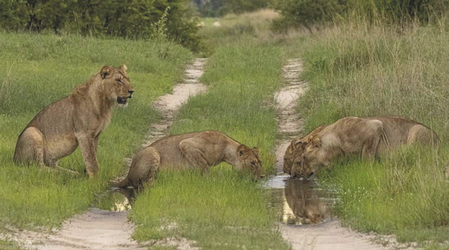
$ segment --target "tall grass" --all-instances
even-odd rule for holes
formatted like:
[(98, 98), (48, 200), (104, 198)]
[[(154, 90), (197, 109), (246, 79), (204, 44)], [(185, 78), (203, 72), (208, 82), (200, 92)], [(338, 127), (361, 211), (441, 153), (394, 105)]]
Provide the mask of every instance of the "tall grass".
[[(65, 219), (88, 208), (93, 202), (97, 194), (104, 191), (111, 179), (125, 172), (124, 158), (130, 156), (139, 147), (144, 134), (148, 131), (149, 122), (159, 119), (159, 114), (148, 105), (158, 96), (171, 90), (171, 86), (179, 79), (183, 71), (183, 66), (192, 56), (188, 51), (176, 45), (156, 43), (149, 41), (132, 41), (117, 39), (106, 40), (73, 36), (35, 35), (7, 33), (0, 33), (0, 108), (0, 163), (2, 170), (0, 177), (0, 199), (4, 202), (0, 203), (0, 226), (8, 224), (20, 228), (38, 227), (51, 228), (57, 226)], [(101, 136), (98, 151), (100, 170), (99, 177), (90, 181), (84, 173), (84, 164), (79, 150), (60, 161), (59, 166), (77, 171), (81, 174), (75, 177), (63, 172), (58, 172), (34, 166), (18, 166), (13, 164), (12, 159), (17, 137), (29, 121), (45, 106), (68, 95), (74, 87), (86, 81), (104, 65), (118, 66), (125, 63), (129, 69), (129, 75), (136, 91), (127, 108), (115, 110), (111, 123)]]
[[(197, 246), (208, 249), (284, 249), (288, 248), (277, 229), (276, 213), (267, 206), (267, 198), (262, 187), (251, 180), (250, 176), (238, 172), (226, 163), (212, 168), (208, 175), (202, 176), (197, 172), (163, 172), (159, 173), (151, 188), (138, 196), (130, 218), (137, 222), (141, 222), (134, 236), (140, 240), (158, 239), (180, 236), (196, 241)], [(209, 86), (208, 93), (191, 98), (187, 104), (180, 109), (177, 118), (169, 133), (174, 134), (205, 130), (220, 130), (236, 140), (249, 146), (259, 146), (261, 151), (261, 160), (267, 174), (274, 173), (274, 156), (273, 152), (276, 136), (275, 110), (273, 106), (273, 92), (280, 86), (282, 59), (280, 49), (270, 46), (261, 45), (251, 40), (245, 40), (217, 48), (216, 53), (210, 58), (201, 81)]]
[[(217, 48), (231, 44), (235, 42), (252, 40), (259, 43), (264, 43), (271, 44), (273, 35), (269, 30), (271, 21), (279, 16), (279, 14), (273, 10), (269, 9), (264, 9), (253, 12), (240, 14), (241, 15), (232, 14), (228, 14), (221, 18), (203, 18), (203, 26), (198, 32), (200, 36), (204, 38), (205, 43), (209, 49), (203, 53), (210, 55)], [(215, 25), (219, 22), (219, 26)]]
[(308, 117), (307, 128), (311, 128), (319, 124), (313, 117), (323, 117), (325, 113), (329, 118), (326, 122), (345, 115), (399, 115), (420, 121), (433, 128), (444, 139), (447, 135), (447, 130), (449, 115), (445, 110), (448, 90), (445, 86), (445, 80), (449, 75), (445, 42), (449, 34), (433, 28), (425, 27), (415, 27), (397, 34), (396, 30), (379, 27), (369, 29), (352, 29), (336, 28), (325, 33), (311, 50), (304, 54), (306, 62), (306, 76), (311, 82), (311, 90), (302, 103), (302, 109)]
[(396, 115), (416, 120), (429, 126), (435, 130), (442, 140), (442, 147), (439, 152), (427, 149), (410, 148), (399, 151), (396, 155), (372, 165), (367, 163), (357, 161), (335, 166), (330, 172), (322, 171), (321, 179), (338, 190), (341, 198), (339, 206), (340, 217), (349, 224), (361, 230), (396, 234), (400, 240), (409, 241), (416, 240), (423, 241), (427, 240), (442, 241), (448, 240), (449, 222), (449, 185), (447, 179), (448, 146), (445, 142), (448, 137), (449, 114), (446, 108), (449, 104), (447, 82), (449, 75), (448, 53), (449, 49), (447, 42), (449, 34), (437, 28), (415, 26), (400, 30), (383, 26), (366, 26), (359, 24), (329, 28), (313, 38), (308, 38), (308, 49), (303, 53), (305, 61), (305, 77), (309, 82), (309, 90), (301, 101), (298, 109), (306, 118), (306, 130), (310, 130), (318, 125), (331, 123), (344, 116), (365, 116)]

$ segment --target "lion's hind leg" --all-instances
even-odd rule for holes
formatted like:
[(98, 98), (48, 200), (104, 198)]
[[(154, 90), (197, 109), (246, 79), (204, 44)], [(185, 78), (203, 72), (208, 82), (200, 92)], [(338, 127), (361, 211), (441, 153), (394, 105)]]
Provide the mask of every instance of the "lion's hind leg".
[(436, 147), (438, 146), (440, 141), (437, 135), (430, 129), (420, 124), (417, 124), (412, 127), (409, 131), (407, 139), (407, 144), (412, 144), (417, 142), (422, 144)]
[(13, 160), (17, 163), (26, 163), (24, 164), (36, 163), (44, 167), (44, 140), (43, 135), (40, 130), (34, 127), (30, 127), (25, 129), (19, 137), (16, 146)]
[(160, 155), (156, 148), (150, 146), (145, 148), (138, 153), (133, 159), (127, 177), (118, 184), (118, 187), (125, 188), (130, 185), (140, 190), (144, 188), (145, 184), (150, 180), (154, 179), (154, 178), (159, 170), (160, 164)]

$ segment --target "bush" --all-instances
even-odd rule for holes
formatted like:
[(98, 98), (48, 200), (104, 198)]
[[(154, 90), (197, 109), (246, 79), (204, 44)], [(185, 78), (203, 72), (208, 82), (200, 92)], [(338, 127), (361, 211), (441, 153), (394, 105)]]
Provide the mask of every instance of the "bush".
[(192, 11), (185, 5), (186, 0), (175, 0), (171, 1), (161, 0), (129, 0), (125, 1), (111, 0), (94, 1), (86, 0), (25, 0), (18, 1), (0, 0), (0, 27), (6, 30), (20, 31), (25, 30), (37, 32), (50, 30), (57, 34), (63, 32), (76, 33), (86, 35), (109, 35), (133, 39), (150, 38), (153, 32), (152, 25), (162, 19), (164, 12), (168, 9), (166, 18), (167, 38), (195, 51), (200, 49), (199, 37), (195, 34), (198, 30), (197, 20), (192, 17)]
[(273, 26), (275, 30), (284, 31), (291, 27), (304, 27), (310, 30), (313, 24), (331, 21), (335, 15), (342, 12), (344, 5), (340, 0), (290, 0), (286, 1), (279, 1), (275, 4), (275, 8), (280, 12), (281, 16), (280, 18), (274, 21)]

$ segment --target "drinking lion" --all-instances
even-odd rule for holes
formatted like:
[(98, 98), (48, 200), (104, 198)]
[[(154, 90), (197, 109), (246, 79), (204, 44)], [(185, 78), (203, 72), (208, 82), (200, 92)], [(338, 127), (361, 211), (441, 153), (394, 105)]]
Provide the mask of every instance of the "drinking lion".
[(133, 157), (132, 162), (127, 177), (120, 181), (117, 186), (123, 188), (130, 186), (141, 189), (146, 182), (154, 177), (159, 170), (164, 168), (177, 169), (185, 169), (189, 167), (199, 167), (203, 173), (208, 171), (210, 167), (223, 162), (233, 165), (236, 169), (251, 172), (255, 178), (259, 178), (263, 172), (262, 164), (258, 156), (258, 148), (250, 148), (217, 131), (203, 131), (164, 137), (141, 150), (138, 154)]
[(322, 166), (329, 166), (332, 160), (341, 156), (354, 155), (359, 155), (364, 159), (371, 159), (388, 153), (402, 145), (407, 145), (417, 143), (434, 147), (438, 146), (440, 141), (436, 133), (429, 128), (415, 121), (398, 117), (345, 117), (332, 124), (320, 126), (302, 138), (293, 140), (286, 151), (284, 163), (284, 170), (287, 170), (290, 175), (309, 178)]

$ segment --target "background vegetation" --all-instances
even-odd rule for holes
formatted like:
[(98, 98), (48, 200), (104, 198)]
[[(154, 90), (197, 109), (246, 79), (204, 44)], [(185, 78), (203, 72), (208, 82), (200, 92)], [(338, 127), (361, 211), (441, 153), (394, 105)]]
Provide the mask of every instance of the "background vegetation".
[(280, 13), (281, 17), (273, 22), (273, 30), (278, 32), (281, 31), (286, 31), (290, 28), (306, 28), (310, 31), (314, 28), (328, 25), (334, 22), (343, 22), (347, 21), (356, 23), (361, 21), (371, 23), (385, 23), (399, 25), (412, 21), (418, 21), (422, 23), (432, 23), (442, 21), (441, 18), (446, 18), (449, 2), (445, 0), (345, 0), (280, 0), (273, 3), (274, 8)]
[[(198, 23), (187, 0), (147, 0), (127, 1), (105, 0), (99, 1), (77, 0), (26, 0), (20, 1), (0, 0), (0, 28), (10, 31), (25, 31), (42, 32), (51, 31), (57, 34), (75, 34), (101, 36), (115, 36), (132, 39), (145, 39), (157, 36), (158, 30), (164, 29), (168, 39), (197, 52), (201, 47), (200, 39), (197, 35)], [(165, 22), (160, 23), (161, 19)]]
[(195, 5), (200, 14), (204, 17), (217, 17), (232, 13), (235, 14), (240, 14), (246, 12), (250, 12), (255, 11), (259, 9), (267, 8), (273, 0), (254, 0), (250, 1), (246, 0), (194, 0)]

